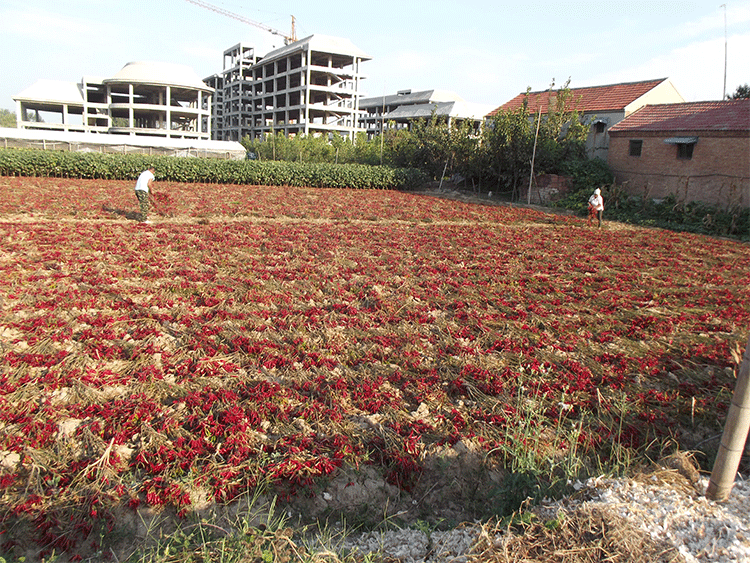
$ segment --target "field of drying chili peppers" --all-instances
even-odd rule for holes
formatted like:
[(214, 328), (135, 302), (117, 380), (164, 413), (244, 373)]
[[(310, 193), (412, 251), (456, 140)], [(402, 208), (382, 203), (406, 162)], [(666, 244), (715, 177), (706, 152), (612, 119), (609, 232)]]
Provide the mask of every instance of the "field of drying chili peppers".
[(688, 448), (721, 429), (750, 322), (750, 247), (736, 242), (606, 223), (602, 229), (588, 227), (584, 219), (519, 208), (475, 204), (400, 192), (156, 183), (158, 208), (151, 226), (133, 221), (137, 206), (130, 182), (0, 177), (0, 514), (6, 551), (25, 533), (48, 550), (74, 550), (116, 526), (116, 510), (158, 507), (188, 515), (197, 489), (211, 501), (227, 502), (264, 482), (286, 496), (314, 496), (320, 483), (349, 467), (375, 468), (389, 485), (407, 493), (418, 484), (427, 458), (447, 454), (460, 443), (498, 472), (556, 466), (562, 458), (589, 472), (605, 467), (625, 450), (642, 455), (676, 446)]

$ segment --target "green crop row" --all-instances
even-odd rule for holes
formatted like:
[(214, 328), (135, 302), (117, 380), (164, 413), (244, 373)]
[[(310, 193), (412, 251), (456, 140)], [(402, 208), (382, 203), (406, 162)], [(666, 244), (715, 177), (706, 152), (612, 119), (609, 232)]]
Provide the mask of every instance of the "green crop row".
[(183, 157), (64, 152), (29, 149), (0, 149), (0, 176), (31, 176), (129, 180), (135, 180), (141, 172), (150, 166), (154, 166), (158, 180), (191, 183), (208, 183), (319, 187), (324, 188), (381, 189), (410, 190), (423, 184), (428, 180), (422, 170), (351, 164), (305, 163), (279, 162), (274, 161), (228, 160)]

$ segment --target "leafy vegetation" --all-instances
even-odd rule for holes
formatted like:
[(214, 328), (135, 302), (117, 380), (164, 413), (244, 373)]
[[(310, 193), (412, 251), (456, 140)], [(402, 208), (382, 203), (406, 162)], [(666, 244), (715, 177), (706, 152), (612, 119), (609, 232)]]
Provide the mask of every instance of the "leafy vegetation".
[(728, 99), (735, 99), (733, 100), (741, 99), (745, 99), (750, 98), (750, 84), (746, 83), (742, 85), (739, 85), (733, 94), (728, 95)]
[[(448, 123), (445, 118), (434, 114), (428, 119), (416, 120), (408, 129), (391, 127), (382, 134), (368, 140), (365, 135), (359, 135), (353, 143), (335, 135), (330, 139), (304, 137), (286, 138), (280, 134), (261, 140), (243, 139), (243, 145), (260, 160), (281, 160), (297, 162), (347, 162), (365, 164), (380, 164), (409, 169), (420, 169), (433, 180), (459, 175), (466, 186), (480, 192), (494, 191), (516, 197), (524, 180), (528, 180), (531, 169), (530, 162), (536, 139), (535, 173), (559, 173), (565, 162), (586, 159), (583, 150), (587, 129), (577, 112), (570, 109), (571, 92), (567, 83), (556, 91), (550, 85), (548, 111), (542, 116), (530, 113), (526, 105), (514, 112), (500, 111), (479, 131), (468, 121)], [(537, 121), (540, 126), (537, 139)]]
[(325, 188), (380, 189), (407, 189), (422, 185), (427, 178), (420, 170), (350, 164), (342, 165), (315, 163), (263, 162), (247, 160), (237, 161), (195, 158), (180, 158), (164, 156), (124, 155), (13, 149), (0, 149), (0, 174), (7, 176), (40, 176), (45, 177), (97, 179), (136, 179), (141, 171), (151, 166), (156, 167), (158, 180), (199, 183), (242, 184), (288, 186), (309, 186)]
[(16, 117), (15, 113), (10, 111), (6, 109), (0, 109), (0, 127), (9, 128), (15, 128), (17, 124), (16, 121)]
[(607, 205), (606, 216), (614, 220), (644, 226), (657, 227), (676, 231), (697, 233), (715, 236), (729, 237), (747, 241), (750, 240), (750, 209), (737, 206), (727, 209), (698, 202), (678, 202), (673, 195), (659, 201), (630, 197), (626, 195), (617, 187), (613, 185)]

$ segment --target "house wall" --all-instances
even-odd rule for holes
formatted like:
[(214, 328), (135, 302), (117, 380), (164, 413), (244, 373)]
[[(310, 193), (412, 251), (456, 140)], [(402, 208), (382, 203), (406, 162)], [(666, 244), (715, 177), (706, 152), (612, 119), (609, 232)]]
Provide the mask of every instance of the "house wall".
[(534, 177), (534, 181), (531, 187), (531, 193), (529, 198), (529, 186), (525, 185), (521, 188), (519, 196), (521, 201), (529, 201), (533, 204), (547, 205), (564, 197), (569, 193), (571, 185), (571, 180), (569, 177), (552, 174), (541, 174)]
[(684, 98), (680, 95), (669, 79), (660, 83), (652, 89), (629, 104), (625, 108), (625, 117), (645, 105), (667, 104), (676, 103), (681, 103), (685, 102)]
[(622, 110), (607, 112), (586, 112), (587, 122), (592, 123), (599, 119), (606, 122), (606, 127), (604, 133), (597, 133), (593, 124), (587, 139), (587, 153), (590, 158), (600, 158), (607, 161), (609, 148), (609, 129), (637, 110), (646, 105), (681, 103), (684, 99), (669, 80), (660, 83), (652, 89), (629, 104)]
[[(608, 163), (614, 174), (618, 183), (623, 184), (626, 192), (634, 196), (642, 196), (659, 199), (672, 195), (682, 202), (699, 201), (725, 208), (739, 206), (750, 207), (750, 134), (745, 132), (736, 137), (726, 133), (709, 136), (704, 132), (687, 132), (673, 133), (668, 136), (698, 136), (698, 141), (694, 146), (692, 159), (678, 159), (676, 145), (663, 142), (669, 137), (663, 133), (656, 134), (625, 132), (618, 132), (610, 135)], [(643, 140), (641, 156), (629, 156), (629, 140)]]
[[(611, 112), (602, 112), (587, 114), (584, 117), (590, 128), (586, 142), (586, 150), (589, 158), (599, 158), (606, 161), (609, 147), (609, 129), (626, 117), (623, 111), (613, 111)], [(604, 124), (604, 131), (598, 132), (595, 122), (602, 121)]]

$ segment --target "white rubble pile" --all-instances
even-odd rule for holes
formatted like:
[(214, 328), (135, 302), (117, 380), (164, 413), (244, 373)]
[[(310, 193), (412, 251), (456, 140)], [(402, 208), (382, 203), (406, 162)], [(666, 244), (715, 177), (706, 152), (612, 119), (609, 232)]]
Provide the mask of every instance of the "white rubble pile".
[[(709, 500), (703, 495), (709, 480), (703, 476), (696, 484), (696, 491), (671, 486), (661, 481), (646, 482), (629, 479), (589, 479), (586, 483), (576, 483), (576, 489), (587, 492), (588, 500), (574, 501), (564, 500), (565, 507), (578, 504), (609, 509), (642, 528), (656, 539), (666, 539), (678, 549), (688, 563), (750, 563), (750, 481), (737, 479), (727, 502), (719, 503)], [(387, 555), (404, 563), (463, 563), (470, 558), (471, 548), (479, 533), (480, 526), (465, 525), (453, 530), (428, 532), (414, 529), (405, 529), (382, 532), (373, 532), (347, 538), (343, 547), (363, 555), (377, 553)]]
[(700, 562), (743, 563), (750, 562), (750, 481), (737, 479), (728, 500), (722, 503), (710, 501), (704, 495), (709, 480), (703, 476), (696, 485), (699, 491), (694, 494), (659, 483), (642, 483), (630, 480), (590, 480), (585, 486), (597, 489), (598, 497), (588, 502), (597, 505), (606, 505), (610, 508), (616, 508), (619, 515), (637, 523), (655, 539), (666, 539), (678, 549), (688, 563)]
[(472, 526), (466, 526), (447, 531), (436, 531), (429, 533), (419, 530), (409, 529), (381, 532), (372, 532), (347, 540), (344, 547), (362, 555), (374, 553), (381, 553), (405, 563), (434, 562), (444, 562), (461, 563), (465, 562), (479, 530)]

